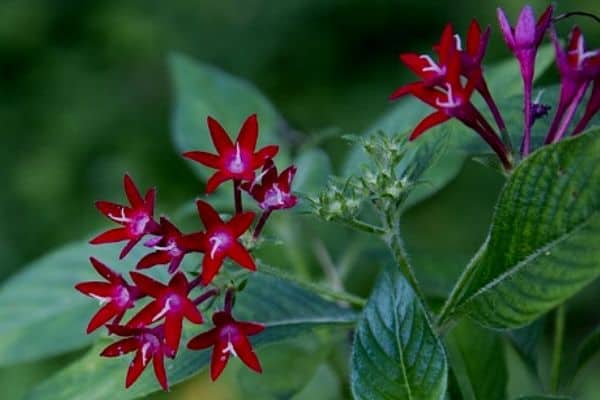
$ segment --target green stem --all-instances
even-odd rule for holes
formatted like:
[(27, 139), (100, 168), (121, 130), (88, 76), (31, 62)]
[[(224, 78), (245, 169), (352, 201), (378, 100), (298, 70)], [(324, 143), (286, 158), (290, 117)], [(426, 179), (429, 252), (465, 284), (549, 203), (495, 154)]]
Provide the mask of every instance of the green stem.
[(558, 392), (560, 380), (560, 369), (561, 363), (564, 334), (566, 311), (565, 305), (563, 304), (557, 308), (555, 315), (554, 336), (550, 382), (550, 388), (553, 394), (557, 394)]
[(383, 235), (387, 232), (384, 228), (370, 224), (360, 220), (356, 219), (347, 219), (341, 220), (336, 220), (336, 221), (363, 232), (372, 234)]
[(268, 266), (261, 262), (260, 265), (259, 270), (264, 273), (291, 281), (295, 283), (299, 286), (316, 293), (324, 297), (348, 303), (362, 308), (367, 303), (365, 299), (349, 293), (341, 291), (336, 291), (326, 287), (301, 280), (290, 274), (280, 269)]

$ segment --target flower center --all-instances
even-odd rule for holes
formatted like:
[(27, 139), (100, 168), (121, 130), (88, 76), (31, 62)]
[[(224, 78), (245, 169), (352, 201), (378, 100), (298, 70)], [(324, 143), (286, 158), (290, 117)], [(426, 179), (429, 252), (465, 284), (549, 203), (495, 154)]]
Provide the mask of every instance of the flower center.
[(433, 72), (437, 74), (438, 75), (444, 75), (445, 73), (445, 67), (441, 67), (436, 63), (433, 60), (429, 55), (424, 54), (419, 56), (422, 59), (426, 61), (429, 65), (423, 68), (422, 69), (423, 72)]
[(152, 248), (158, 251), (163, 251), (168, 252), (171, 257), (177, 257), (181, 255), (182, 253), (181, 248), (180, 250), (177, 246), (176, 240), (172, 239), (168, 241), (166, 246), (162, 246), (156, 245)]
[(126, 287), (119, 285), (120, 286), (116, 286), (113, 292), (113, 298), (112, 298), (116, 305), (120, 307), (124, 307), (128, 305), (130, 302), (131, 296), (128, 289)]
[(142, 362), (144, 366), (150, 361), (151, 357), (160, 347), (160, 342), (158, 338), (154, 335), (150, 333), (144, 333), (140, 338), (143, 343), (141, 348), (142, 358)]
[(436, 103), (439, 107), (444, 108), (454, 108), (460, 106), (461, 104), (460, 98), (454, 96), (452, 85), (450, 83), (446, 83), (445, 85), (447, 89), (446, 93), (447, 99), (446, 101), (442, 101), (440, 98), (436, 98)]
[(171, 311), (177, 311), (181, 305), (181, 301), (178, 294), (171, 294), (166, 297), (162, 309), (156, 314), (152, 320), (152, 322), (156, 322), (164, 316)]
[(242, 173), (245, 169), (245, 165), (244, 161), (242, 157), (242, 152), (240, 148), (239, 143), (236, 143), (235, 153), (234, 154), (232, 158), (229, 162), (228, 167), (229, 171), (235, 174), (237, 174)]
[(269, 208), (275, 206), (280, 206), (285, 204), (284, 198), (287, 197), (287, 193), (285, 193), (279, 188), (278, 184), (273, 184), (272, 188), (269, 189), (265, 194), (264, 200), (261, 204), (261, 208)]
[(210, 254), (210, 258), (214, 259), (216, 254), (224, 249), (229, 243), (231, 239), (225, 232), (219, 232), (214, 234), (209, 238), (209, 242), (211, 245)]

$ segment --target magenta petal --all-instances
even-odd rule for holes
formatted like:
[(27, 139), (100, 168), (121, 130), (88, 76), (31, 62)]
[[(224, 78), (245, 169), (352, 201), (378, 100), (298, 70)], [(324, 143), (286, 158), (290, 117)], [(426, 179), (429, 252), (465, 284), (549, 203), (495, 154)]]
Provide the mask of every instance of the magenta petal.
[(226, 366), (230, 356), (230, 352), (224, 352), (227, 344), (220, 341), (218, 341), (215, 346), (212, 353), (211, 362), (211, 378), (214, 382), (219, 377)]
[(125, 245), (120, 254), (119, 257), (121, 259), (125, 258), (137, 243), (141, 240), (142, 236), (141, 236), (134, 238), (130, 239), (128, 243)]
[(505, 41), (511, 50), (515, 48), (515, 40), (513, 34), (512, 28), (504, 12), (501, 8), (497, 8), (497, 15), (502, 34)]
[(100, 297), (112, 297), (113, 286), (109, 283), (103, 282), (83, 282), (76, 285), (75, 284), (75, 288), (82, 293), (89, 296), (94, 295)]
[(174, 314), (167, 312), (164, 327), (165, 325), (165, 333), (166, 343), (169, 348), (176, 353), (179, 347), (181, 337), (182, 329), (182, 315), (178, 314)]
[(518, 47), (531, 47), (535, 45), (536, 29), (536, 22), (534, 12), (531, 6), (526, 5), (522, 10), (519, 16), (515, 29), (515, 42)]
[(270, 145), (266, 146), (258, 151), (253, 155), (253, 164), (252, 168), (255, 169), (262, 167), (267, 160), (275, 157), (278, 152), (279, 148), (277, 145)]

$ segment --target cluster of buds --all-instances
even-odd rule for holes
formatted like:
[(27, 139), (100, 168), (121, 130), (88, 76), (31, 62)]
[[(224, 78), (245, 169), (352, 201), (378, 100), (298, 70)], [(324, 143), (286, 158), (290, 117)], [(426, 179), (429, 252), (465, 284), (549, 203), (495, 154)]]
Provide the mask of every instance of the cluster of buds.
[[(437, 110), (420, 122), (411, 133), (410, 140), (415, 139), (430, 128), (455, 118), (480, 135), (498, 156), (504, 168), (510, 171), (513, 162), (512, 145), (502, 115), (491, 94), (484, 76), (482, 63), (490, 36), (490, 27), (483, 31), (474, 19), (469, 28), (464, 49), (460, 35), (454, 33), (452, 25), (448, 24), (443, 32), (439, 43), (433, 47), (437, 60), (429, 55), (409, 53), (400, 55), (400, 60), (418, 76), (421, 80), (400, 87), (390, 96), (393, 100), (408, 95), (416, 97)], [(589, 87), (594, 86), (583, 115), (570, 134), (574, 135), (583, 131), (593, 117), (600, 109), (600, 50), (586, 50), (583, 35), (578, 27), (574, 27), (566, 51), (561, 47), (553, 26), (553, 7), (549, 6), (537, 21), (531, 6), (524, 6), (515, 27), (511, 26), (502, 10), (498, 8), (498, 18), (504, 40), (519, 63), (524, 89), (524, 120), (520, 154), (525, 158), (531, 151), (531, 129), (536, 119), (547, 114), (550, 106), (532, 100), (534, 69), (537, 50), (549, 30), (556, 52), (556, 57), (561, 77), (561, 93), (554, 119), (546, 136), (545, 143), (554, 143), (564, 136)], [(470, 100), (474, 92), (478, 92), (484, 100), (495, 121), (496, 128), (489, 123), (481, 112)]]
[[(233, 180), (235, 214), (225, 222), (207, 201), (196, 200), (197, 210), (205, 230), (183, 234), (170, 220), (163, 216), (156, 220), (154, 214), (156, 189), (150, 189), (143, 198), (129, 175), (124, 176), (124, 190), (130, 205), (122, 205), (100, 200), (96, 204), (99, 211), (121, 227), (108, 230), (91, 240), (92, 245), (126, 241), (119, 258), (125, 258), (141, 240), (150, 251), (137, 262), (135, 269), (142, 270), (162, 265), (167, 267), (170, 278), (168, 283), (162, 283), (138, 271), (131, 271), (128, 279), (93, 257), (90, 262), (103, 280), (78, 283), (75, 289), (99, 301), (101, 307), (89, 322), (86, 332), (90, 333), (104, 326), (109, 334), (122, 337), (102, 351), (101, 356), (114, 357), (136, 352), (127, 372), (125, 386), (132, 385), (151, 361), (158, 381), (165, 391), (169, 388), (164, 362), (165, 357), (175, 358), (181, 343), (183, 320), (200, 326), (205, 322), (203, 314), (209, 301), (224, 293), (224, 307), (212, 315), (213, 328), (194, 337), (186, 344), (189, 349), (196, 350), (212, 347), (211, 376), (213, 380), (218, 378), (232, 355), (237, 356), (252, 370), (261, 372), (261, 365), (247, 337), (260, 333), (265, 327), (260, 323), (237, 321), (233, 316), (234, 296), (244, 285), (218, 287), (214, 280), (227, 259), (250, 271), (256, 270), (255, 261), (240, 239), (252, 227), (256, 213), (243, 210), (242, 191), (246, 191), (256, 202), (262, 213), (255, 225), (251, 240), (258, 238), (269, 216), (273, 211), (293, 207), (297, 201), (290, 188), (296, 171), (293, 165), (278, 175), (273, 159), (279, 150), (274, 144), (255, 151), (258, 135), (257, 115), (251, 115), (244, 123), (234, 144), (217, 120), (208, 117), (208, 127), (218, 155), (197, 151), (186, 152), (183, 156), (218, 170), (207, 182), (206, 192), (210, 193), (227, 180)], [(184, 258), (191, 253), (203, 254), (200, 270), (193, 272), (194, 278), (189, 280), (180, 266)], [(143, 303), (143, 307), (123, 324), (127, 311)]]

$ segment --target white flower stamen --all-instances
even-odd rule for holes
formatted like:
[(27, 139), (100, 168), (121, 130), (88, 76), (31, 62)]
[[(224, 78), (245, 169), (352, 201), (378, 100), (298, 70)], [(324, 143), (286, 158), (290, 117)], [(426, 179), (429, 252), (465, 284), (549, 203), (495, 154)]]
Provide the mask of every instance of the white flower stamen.
[(222, 237), (216, 235), (209, 238), (209, 241), (212, 245), (210, 255), (211, 258), (214, 259), (216, 253), (222, 244), (225, 242)]
[(110, 297), (103, 297), (93, 294), (90, 293), (90, 296), (98, 301), (100, 306), (102, 306), (110, 302), (113, 299)]
[(588, 59), (597, 55), (599, 50), (591, 50), (586, 52), (585, 49), (584, 39), (583, 35), (580, 35), (577, 41), (577, 45), (576, 49), (569, 51), (569, 54), (573, 54), (576, 55), (577, 61), (577, 68), (581, 68), (584, 62)]
[(172, 297), (168, 297), (163, 307), (160, 311), (152, 320), (152, 322), (155, 322), (163, 317), (167, 312), (171, 310), (171, 305)]
[(423, 68), (422, 71), (425, 72), (434, 72), (439, 75), (443, 75), (445, 72), (445, 68), (441, 67), (436, 63), (433, 60), (429, 55), (423, 54), (425, 55), (420, 55), (419, 58), (423, 59), (428, 62), (429, 66)]
[(120, 216), (114, 216), (113, 214), (109, 213), (108, 212), (108, 217), (116, 222), (124, 223), (128, 223), (131, 222), (131, 218), (127, 218), (125, 214), (125, 210), (126, 209), (122, 208), (120, 210)]
[(446, 96), (447, 94), (447, 101), (442, 101), (438, 98), (436, 99), (436, 103), (439, 107), (446, 108), (452, 108), (456, 107), (460, 105), (460, 102), (456, 99), (454, 98), (452, 86), (448, 83), (445, 84), (445, 85), (447, 89)]
[(235, 173), (239, 173), (243, 171), (244, 167), (241, 155), (241, 150), (239, 144), (240, 143), (236, 143), (236, 150), (235, 157), (231, 162), (229, 168), (230, 166), (230, 171)]
[(454, 34), (453, 36), (455, 40), (456, 46), (456, 48), (458, 51), (462, 51), (463, 50), (462, 47), (461, 39), (459, 35), (460, 34)]
[(224, 355), (229, 354), (233, 355), (234, 357), (238, 357), (238, 356), (233, 346), (233, 343), (230, 341), (228, 341), (227, 345), (222, 351), (222, 352)]

